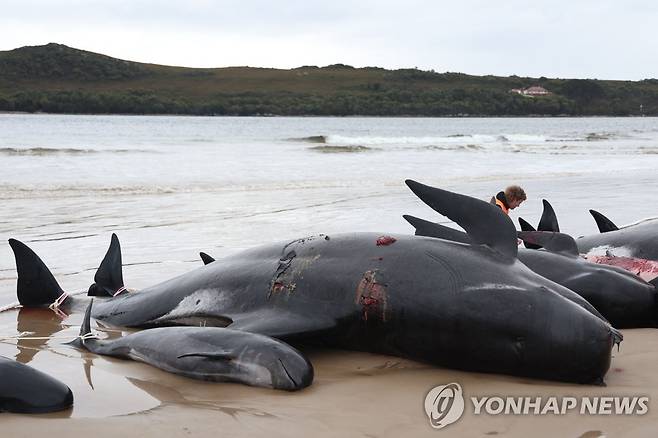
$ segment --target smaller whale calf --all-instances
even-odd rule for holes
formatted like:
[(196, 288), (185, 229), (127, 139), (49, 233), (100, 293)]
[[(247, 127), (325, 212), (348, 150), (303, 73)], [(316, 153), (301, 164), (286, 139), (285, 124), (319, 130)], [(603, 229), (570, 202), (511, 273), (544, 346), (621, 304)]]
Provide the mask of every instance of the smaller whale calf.
[(91, 337), (90, 318), (93, 299), (86, 311), (79, 338), (72, 342), (74, 346), (86, 349), (93, 353), (129, 359), (146, 363), (168, 372), (195, 379), (220, 382), (233, 382), (256, 386), (292, 391), (303, 389), (312, 383), (314, 373), (312, 365), (304, 355), (284, 342), (262, 335), (224, 328), (210, 327), (166, 327), (143, 330), (115, 340), (101, 340)]
[(40, 413), (46, 413), (64, 410), (70, 408), (73, 404), (73, 394), (68, 386), (52, 377), (29, 366), (8, 358), (0, 356), (0, 412), (25, 413), (35, 414)]

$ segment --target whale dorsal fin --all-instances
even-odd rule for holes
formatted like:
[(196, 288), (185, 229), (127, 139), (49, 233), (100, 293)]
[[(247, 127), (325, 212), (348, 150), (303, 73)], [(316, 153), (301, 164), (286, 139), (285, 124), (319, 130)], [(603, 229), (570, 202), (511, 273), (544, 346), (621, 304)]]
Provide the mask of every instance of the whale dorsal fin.
[(204, 264), (205, 265), (206, 265), (215, 261), (215, 259), (211, 256), (204, 252), (200, 252), (199, 254)]
[(14, 253), (18, 277), (17, 286), (17, 296), (21, 305), (25, 307), (42, 307), (47, 306), (55, 302), (64, 292), (49, 269), (36, 253), (23, 243), (15, 239), (9, 239), (9, 243)]
[[(92, 341), (90, 340), (86, 340), (86, 335), (91, 335), (91, 315), (93, 303), (93, 297), (89, 303), (86, 309), (80, 329), (78, 337), (71, 341), (66, 344), (71, 345), (77, 348), (87, 348), (86, 342)], [(91, 386), (91, 381), (89, 377), (88, 381)]]
[(478, 244), (485, 244), (505, 256), (511, 258), (516, 258), (518, 252), (516, 230), (510, 218), (506, 215), (496, 206), (487, 202), (471, 197), (428, 186), (422, 184), (412, 180), (405, 180), (406, 184), (425, 203), (436, 211), (452, 220), (464, 229), (473, 243)]
[(110, 245), (94, 277), (95, 284), (89, 288), (88, 295), (93, 296), (114, 296), (115, 293), (124, 287), (124, 283), (122, 273), (122, 257), (120, 244), (117, 235), (112, 233)]
[(522, 231), (536, 231), (534, 227), (528, 222), (522, 218), (520, 216), (518, 219)]
[(428, 221), (409, 215), (403, 215), (403, 218), (415, 228), (415, 235), (438, 238), (457, 242), (468, 243), (472, 242), (466, 233), (440, 224)]
[[(522, 218), (520, 217), (519, 216), (518, 221), (519, 223), (522, 231), (536, 231), (534, 227), (529, 223)], [(524, 246), (529, 249), (541, 249), (541, 246), (525, 241), (524, 242)]]
[(590, 213), (594, 218), (599, 229), (600, 233), (604, 233), (612, 231), (615, 231), (619, 229), (612, 221), (602, 214), (594, 210), (589, 210)]
[(558, 222), (557, 217), (553, 208), (547, 200), (543, 199), (542, 201), (543, 205), (543, 210), (541, 218), (537, 228), (538, 231), (547, 231), (558, 232), (560, 231)]
[(574, 239), (570, 236), (563, 233), (543, 231), (522, 231), (517, 234), (526, 244), (529, 243), (542, 247), (549, 251), (572, 257), (578, 257), (579, 253), (577, 245)]

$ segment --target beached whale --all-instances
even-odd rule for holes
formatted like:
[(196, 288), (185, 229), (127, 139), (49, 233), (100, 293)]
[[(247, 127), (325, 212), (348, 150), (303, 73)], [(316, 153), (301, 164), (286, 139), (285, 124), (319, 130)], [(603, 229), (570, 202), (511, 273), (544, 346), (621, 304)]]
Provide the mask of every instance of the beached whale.
[(650, 219), (622, 227), (618, 227), (611, 221), (600, 213), (594, 210), (590, 210), (597, 223), (600, 233), (586, 236), (582, 236), (577, 239), (578, 246), (581, 252), (587, 254), (597, 249), (606, 251), (612, 255), (658, 261), (658, 218)]
[[(534, 231), (517, 233), (526, 244), (541, 246), (546, 250), (519, 249), (518, 257), (521, 262), (535, 272), (575, 292), (594, 306), (615, 328), (658, 327), (658, 292), (655, 283), (648, 283), (637, 276), (621, 268), (591, 263), (579, 256), (575, 240), (570, 236), (560, 233)], [(418, 235), (469, 243), (469, 236), (464, 232), (405, 214), (404, 218), (416, 229)]]
[(27, 413), (45, 413), (59, 411), (70, 408), (73, 404), (73, 394), (68, 386), (52, 377), (40, 371), (16, 361), (0, 356), (0, 412)]
[(310, 385), (313, 379), (313, 367), (306, 357), (294, 348), (280, 341), (266, 336), (224, 328), (210, 327), (166, 327), (143, 330), (114, 340), (101, 340), (86, 336), (91, 333), (90, 318), (93, 300), (87, 308), (80, 332), (80, 337), (71, 343), (76, 346), (97, 354), (106, 355), (135, 360), (149, 364), (168, 372), (196, 379), (221, 382), (232, 382), (291, 391), (302, 389)]
[[(577, 237), (576, 242), (579, 252), (590, 261), (596, 263), (617, 266), (640, 276), (647, 281), (658, 277), (658, 219), (650, 219), (623, 227), (618, 227), (602, 214), (594, 210), (590, 210), (601, 233)], [(544, 209), (537, 230), (559, 232), (559, 224), (554, 210), (548, 201), (543, 200)], [(534, 227), (520, 217), (519, 222), (523, 231), (533, 231)], [(538, 245), (526, 244), (527, 247), (536, 248)]]
[[(423, 200), (464, 227), (475, 244), (469, 245), (416, 236), (357, 233), (315, 236), (262, 246), (221, 259), (136, 293), (122, 294), (94, 305), (93, 317), (118, 326), (147, 327), (174, 325), (218, 326), (271, 336), (291, 342), (306, 340), (334, 347), (402, 356), (452, 368), (587, 383), (601, 382), (609, 366), (612, 344), (621, 340), (619, 333), (588, 303), (573, 292), (534, 273), (517, 260), (516, 230), (510, 219), (487, 202), (407, 181), (410, 188)], [(30, 280), (31, 290), (21, 285), (22, 277), (38, 271), (38, 263), (14, 240), (20, 285), (30, 302), (51, 302), (58, 292), (44, 299), (43, 294), (47, 289)], [(564, 297), (570, 295), (583, 302), (581, 306)]]

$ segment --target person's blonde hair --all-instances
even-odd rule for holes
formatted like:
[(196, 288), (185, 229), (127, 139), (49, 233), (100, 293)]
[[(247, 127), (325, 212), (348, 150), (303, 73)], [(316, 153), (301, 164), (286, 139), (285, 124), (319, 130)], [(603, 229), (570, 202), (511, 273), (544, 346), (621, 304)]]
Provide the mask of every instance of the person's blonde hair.
[(507, 187), (504, 192), (506, 198), (509, 203), (514, 200), (525, 201), (527, 198), (524, 189), (517, 185), (513, 185)]

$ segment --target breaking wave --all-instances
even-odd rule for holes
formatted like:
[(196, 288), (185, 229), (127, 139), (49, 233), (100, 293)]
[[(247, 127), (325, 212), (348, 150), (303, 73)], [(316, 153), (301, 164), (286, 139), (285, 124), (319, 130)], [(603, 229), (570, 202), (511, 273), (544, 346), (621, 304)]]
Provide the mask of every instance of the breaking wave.
[(443, 146), (431, 145), (418, 148), (420, 149), (429, 150), (446, 151), (451, 150), (478, 151), (486, 149), (483, 146), (475, 144), (466, 144), (464, 145), (457, 145)]
[(362, 152), (374, 150), (394, 151), (400, 150), (439, 151), (526, 153), (531, 154), (572, 154), (576, 155), (596, 153), (603, 153), (615, 155), (634, 151), (641, 154), (658, 154), (658, 147), (639, 146), (638, 142), (644, 140), (628, 135), (606, 131), (596, 132), (584, 132), (575, 134), (527, 134), (523, 133), (477, 134), (456, 133), (439, 136), (380, 136), (368, 135), (360, 136), (334, 135), (318, 135), (289, 139), (290, 141), (319, 144), (306, 149), (322, 153), (341, 153)]
[(323, 135), (319, 135), (315, 136), (311, 136), (298, 138), (293, 138), (287, 139), (290, 141), (300, 142), (315, 143), (326, 143), (327, 141), (327, 137)]
[(325, 145), (321, 146), (310, 147), (309, 149), (320, 153), (358, 153), (372, 151), (379, 149), (377, 148), (373, 148), (360, 145), (346, 146), (338, 146)]
[(119, 154), (124, 153), (156, 153), (152, 150), (136, 149), (101, 149), (79, 148), (58, 148), (36, 147), (29, 148), (5, 147), (0, 149), (0, 155), (11, 156), (39, 156), (62, 155), (82, 155), (102, 153), (115, 153)]

